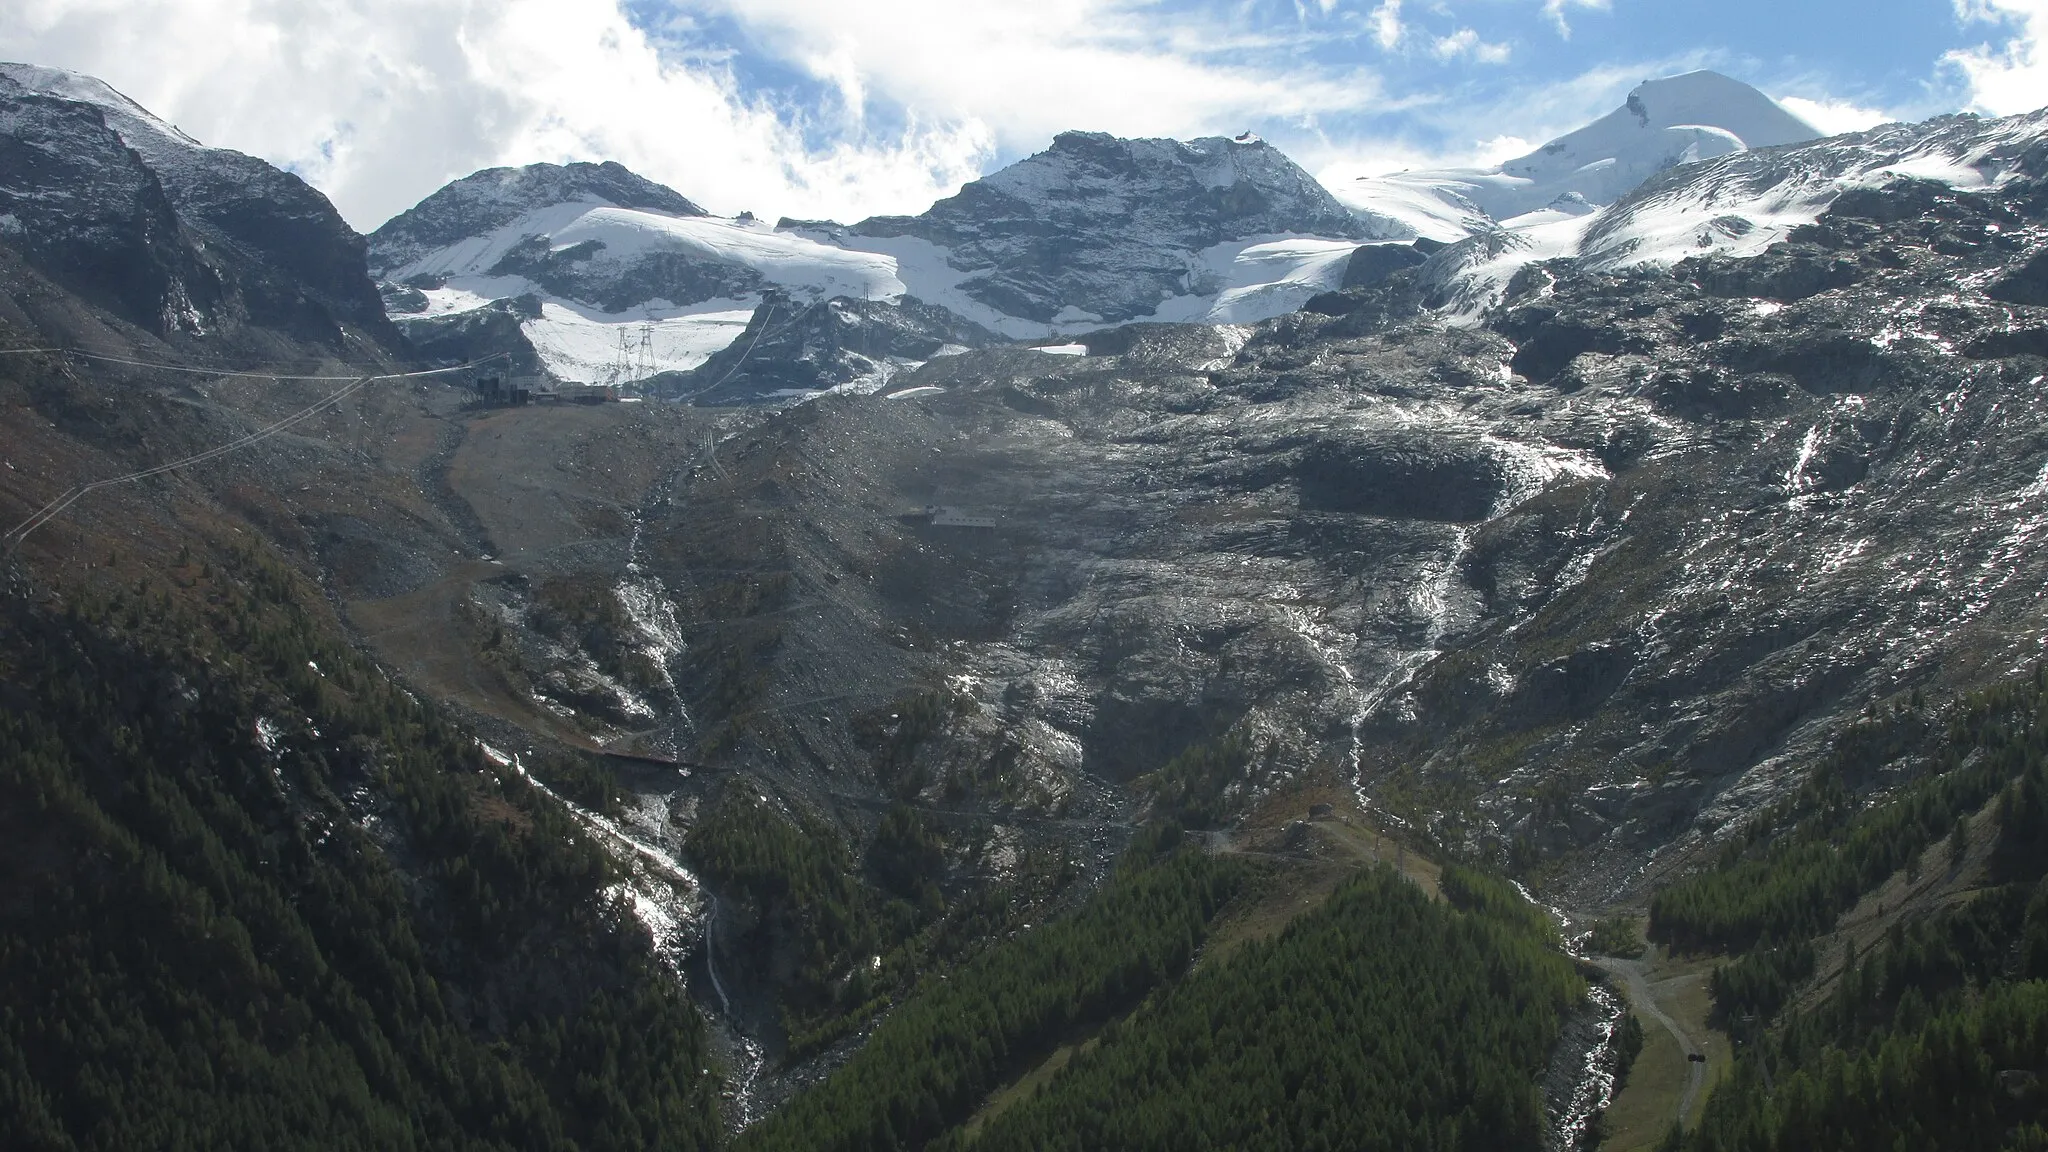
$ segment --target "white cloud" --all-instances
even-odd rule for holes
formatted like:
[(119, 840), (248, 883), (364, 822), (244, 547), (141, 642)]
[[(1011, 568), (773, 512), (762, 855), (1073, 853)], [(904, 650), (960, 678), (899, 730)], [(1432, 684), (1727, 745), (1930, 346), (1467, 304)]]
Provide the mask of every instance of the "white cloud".
[(1568, 39), (1572, 33), (1566, 14), (1569, 9), (1581, 8), (1599, 11), (1610, 10), (1612, 0), (1544, 0), (1543, 7), (1544, 14), (1553, 24), (1560, 36)]
[(66, 67), (98, 76), (205, 142), (239, 149), (294, 168), (328, 194), (353, 225), (368, 230), (451, 178), (494, 164), (614, 158), (715, 208), (806, 211), (896, 207), (929, 199), (976, 175), (993, 146), (990, 130), (971, 117), (913, 124), (892, 138), (806, 144), (803, 117), (744, 96), (720, 63), (666, 61), (610, 0), (373, 0), (277, 2), (273, 0), (20, 0), (0, 21), (0, 56)]
[(1451, 60), (1467, 55), (1479, 63), (1492, 64), (1506, 63), (1510, 56), (1509, 45), (1484, 42), (1473, 28), (1460, 28), (1449, 34), (1434, 41), (1431, 48), (1432, 54), (1440, 60)]
[(1450, 34), (1436, 40), (1432, 46), (1432, 54), (1441, 59), (1450, 59), (1472, 51), (1480, 39), (1475, 30), (1468, 28), (1461, 28)]
[[(996, 155), (1041, 148), (1056, 131), (1082, 126), (1131, 135), (1189, 136), (1236, 129), (1253, 120), (1296, 119), (1388, 103), (1370, 72), (1300, 64), (1284, 40), (1192, 16), (1163, 21), (1149, 0), (1044, 0), (1028, 5), (920, 0), (819, 4), (812, 0), (692, 0), (655, 39), (626, 19), (617, 0), (11, 0), (0, 12), (0, 55), (95, 74), (199, 138), (292, 166), (328, 194), (352, 223), (368, 230), (449, 179), (488, 165), (613, 158), (719, 211), (855, 218), (879, 212), (913, 212), (979, 174)], [(742, 86), (727, 54), (692, 47), (691, 30), (720, 19), (742, 31), (748, 45), (837, 93), (831, 107), (801, 106)]]
[(1894, 117), (1880, 110), (1861, 106), (1846, 100), (1817, 99), (1795, 96), (1775, 96), (1776, 102), (1827, 136), (1860, 131), (1891, 121)]
[[(1440, 35), (1412, 18), (1449, 16), (1441, 3), (1297, 1), (1294, 21), (1262, 24), (1238, 1), (1169, 10), (1158, 0), (841, 0), (675, 0), (652, 33), (627, 20), (617, 0), (7, 0), (0, 4), (0, 56), (74, 68), (102, 77), (199, 138), (292, 166), (323, 189), (354, 225), (368, 230), (449, 180), (484, 166), (613, 158), (717, 211), (853, 219), (877, 213), (915, 212), (1006, 158), (1037, 149), (1069, 127), (1181, 138), (1258, 127), (1306, 166), (1489, 163), (1611, 110), (1636, 80), (1715, 62), (1704, 54), (1604, 68), (1515, 86), (1480, 104), (1449, 90), (1396, 98), (1362, 65), (1325, 63), (1333, 33), (1454, 68), (1506, 62), (1510, 49), (1459, 23)], [(1831, 129), (1865, 111), (1817, 100), (1805, 114)], [(1566, 14), (1604, 8), (1607, 0), (1542, 0), (1561, 30)], [(1479, 130), (1516, 141), (1507, 153), (1479, 141)], [(1379, 135), (1359, 138), (1353, 116), (1369, 117)]]
[(1400, 16), (1401, 0), (1382, 0), (1368, 18), (1375, 42), (1384, 50), (1391, 50), (1397, 47), (1402, 39), (1405, 31)]
[(1190, 135), (1216, 132), (1247, 117), (1294, 119), (1369, 107), (1382, 96), (1376, 76), (1360, 67), (1326, 68), (1307, 63), (1298, 49), (1318, 39), (1317, 29), (1300, 29), (1283, 34), (1250, 30), (1228, 11), (1179, 10), (1165, 14), (1153, 0), (1037, 0), (1033, 3), (893, 0), (830, 4), (809, 0), (699, 0), (747, 28), (753, 39), (793, 58), (828, 51), (845, 52), (877, 99), (946, 116), (971, 115), (990, 125), (1001, 145), (1037, 147), (1060, 130), (1085, 126), (1127, 135)]
[(1530, 139), (1513, 135), (1500, 135), (1477, 143), (1474, 150), (1476, 166), (1487, 167), (1498, 165), (1510, 159), (1526, 155), (1534, 149), (1535, 143)]
[(1961, 71), (1969, 86), (1971, 107), (1996, 116), (2032, 111), (2048, 102), (2048, 5), (2048, 0), (1954, 0), (1958, 17), (1966, 22), (1982, 22), (1997, 25), (2008, 34), (2003, 46), (1987, 44), (1946, 54), (1943, 62)]

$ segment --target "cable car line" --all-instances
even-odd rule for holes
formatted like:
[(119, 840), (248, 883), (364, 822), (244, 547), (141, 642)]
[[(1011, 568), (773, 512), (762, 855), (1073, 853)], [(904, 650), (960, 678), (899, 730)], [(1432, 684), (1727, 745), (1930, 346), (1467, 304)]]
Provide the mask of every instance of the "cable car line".
[[(0, 539), (7, 542), (7, 555), (12, 556), (29, 535), (58, 516), (84, 496), (94, 491), (153, 477), (208, 461), (251, 446), (299, 423), (374, 382), (441, 375), (469, 370), (488, 359), (445, 368), (378, 375), (332, 378), (352, 381), (348, 385), (283, 418), (233, 441), (183, 458), (127, 474), (72, 487), (50, 501)], [(271, 376), (267, 373), (241, 373), (212, 369), (208, 374), (219, 376), (252, 375)], [(273, 379), (324, 379), (320, 377), (277, 377)], [(137, 361), (132, 363), (145, 367), (176, 367), (149, 364)]]

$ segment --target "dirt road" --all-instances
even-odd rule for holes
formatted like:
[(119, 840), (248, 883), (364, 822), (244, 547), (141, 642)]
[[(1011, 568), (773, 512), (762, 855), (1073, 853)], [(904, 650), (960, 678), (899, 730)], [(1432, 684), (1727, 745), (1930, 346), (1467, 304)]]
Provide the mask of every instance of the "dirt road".
[(1678, 1104), (1677, 1119), (1681, 1126), (1687, 1123), (1705, 1082), (1706, 1066), (1704, 1060), (1693, 1058), (1703, 1055), (1704, 1049), (1657, 1005), (1646, 978), (1642, 961), (1608, 957), (1587, 957), (1591, 963), (1623, 979), (1632, 1005), (1658, 1022), (1676, 1041), (1688, 1060), (1687, 1084)]

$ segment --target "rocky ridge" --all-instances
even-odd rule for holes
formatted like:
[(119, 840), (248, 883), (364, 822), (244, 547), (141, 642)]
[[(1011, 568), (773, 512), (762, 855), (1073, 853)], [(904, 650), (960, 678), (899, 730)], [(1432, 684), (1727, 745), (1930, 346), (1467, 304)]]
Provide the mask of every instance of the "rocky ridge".
[[(1548, 259), (1569, 258), (1579, 267), (1612, 272), (1669, 267), (1686, 259), (1712, 255), (1757, 256), (1819, 218), (1839, 198), (1860, 196), (1900, 179), (1917, 179), (1959, 190), (1989, 192), (2039, 178), (2048, 146), (2048, 111), (1997, 119), (1953, 116), (1780, 147), (1742, 151), (1657, 174), (1608, 207), (1473, 236), (1436, 254), (1420, 276), (1429, 308), (1471, 319), (1496, 304), (1525, 267)], [(1803, 266), (1795, 277), (1765, 293), (1790, 299), (1840, 282), (1819, 266)]]
[(1423, 169), (1361, 178), (1339, 187), (1340, 198), (1353, 207), (1391, 214), (1419, 233), (1445, 243), (1500, 229), (1516, 230), (1564, 216), (1578, 216), (1615, 202), (1649, 179), (1675, 167), (1741, 152), (1815, 140), (1821, 133), (1753, 87), (1718, 73), (1702, 70), (1645, 82), (1631, 91), (1622, 105), (1594, 122), (1543, 144), (1533, 151), (1486, 169)]
[(998, 336), (949, 312), (907, 296), (893, 303), (840, 297), (804, 305), (781, 293), (771, 293), (737, 340), (711, 356), (695, 371), (671, 379), (655, 378), (643, 385), (655, 393), (674, 393), (700, 405), (720, 406), (806, 398), (830, 391), (868, 392), (886, 387), (892, 378), (938, 356), (1003, 343)]
[(11, 178), (0, 190), (0, 233), (57, 282), (158, 336), (196, 338), (282, 332), (338, 350), (395, 346), (397, 336), (367, 275), (365, 245), (322, 195), (299, 178), (242, 153), (202, 146), (95, 79), (20, 63), (0, 65), (0, 155)]
[(968, 185), (916, 217), (873, 217), (849, 229), (857, 237), (916, 237), (945, 250), (947, 263), (968, 273), (959, 291), (1003, 313), (1043, 322), (1115, 323), (1152, 317), (1173, 297), (1213, 295), (1225, 286), (1191, 257), (1228, 241), (1296, 235), (1363, 241), (1410, 235), (1389, 219), (1348, 210), (1280, 151), (1254, 137), (1125, 140), (1104, 133), (1068, 132), (1055, 137), (1050, 148)]
[(488, 168), (447, 184), (421, 202), (380, 226), (368, 238), (373, 273), (382, 275), (409, 264), (429, 252), (508, 223), (532, 210), (573, 202), (605, 203), (622, 208), (641, 208), (676, 216), (704, 216), (706, 212), (674, 191), (635, 174), (617, 162), (531, 165), (519, 168)]
[[(656, 355), (660, 372), (698, 372), (689, 388), (703, 389), (728, 371), (702, 362), (768, 317), (767, 290), (785, 291), (807, 306), (844, 294), (849, 300), (920, 299), (998, 337), (1040, 341), (1132, 321), (1254, 323), (1296, 310), (1318, 293), (1361, 282), (1351, 266), (1406, 264), (1409, 238), (1465, 242), (1427, 277), (1429, 305), (1463, 315), (1488, 307), (1517, 267), (1566, 254), (1611, 265), (1674, 261), (1686, 246), (1757, 251), (1826, 202), (1794, 193), (1773, 204), (1737, 189), (1649, 211), (1616, 203), (1652, 177), (1694, 189), (1685, 173), (1716, 157), (1743, 157), (1814, 138), (1815, 131), (1753, 88), (1709, 71), (1645, 83), (1611, 114), (1492, 171), (1399, 174), (1346, 187), (1342, 203), (1277, 150), (1254, 137), (1124, 141), (1101, 133), (1064, 132), (1044, 151), (970, 184), (916, 216), (878, 217), (847, 227), (818, 222), (673, 224), (675, 205), (589, 191), (539, 169), (530, 178), (503, 171), (462, 180), (390, 225), (388, 274), (415, 282), (393, 311), (415, 327), (497, 297), (532, 294), (560, 305), (522, 326), (552, 370), (581, 378), (623, 372), (602, 342), (607, 328), (654, 324), (672, 350)], [(867, 378), (866, 369), (849, 365), (836, 374), (771, 368), (757, 375), (813, 378), (826, 389)], [(397, 239), (431, 216), (439, 249)], [(509, 200), (495, 190), (509, 181), (536, 191)], [(664, 218), (616, 215), (644, 202)], [(786, 387), (751, 394), (788, 398)], [(942, 325), (922, 333), (946, 343)], [(1763, 173), (1750, 182), (1785, 183)]]
[[(393, 317), (428, 340), (453, 317), (497, 300), (532, 295), (543, 308), (522, 326), (530, 348), (555, 374), (582, 380), (619, 376), (616, 336), (650, 327), (653, 364), (632, 366), (629, 377), (695, 371), (698, 390), (727, 372), (704, 361), (758, 329), (784, 296), (807, 308), (838, 299), (841, 314), (896, 308), (886, 329), (917, 332), (915, 342), (941, 348), (970, 333), (976, 342), (1045, 338), (1144, 317), (1165, 320), (1256, 321), (1296, 309), (1311, 295), (1341, 285), (1348, 257), (1362, 242), (1410, 235), (1391, 221), (1347, 210), (1279, 151), (1257, 140), (1123, 141), (1099, 133), (1067, 133), (1045, 151), (965, 187), (920, 216), (878, 218), (855, 224), (711, 218), (681, 197), (613, 165), (491, 170), (453, 183), (375, 232), (370, 246)], [(866, 378), (872, 368), (847, 362), (825, 372), (782, 365), (765, 374), (831, 388)], [(724, 386), (719, 394), (735, 399), (787, 398), (788, 387), (742, 394)]]

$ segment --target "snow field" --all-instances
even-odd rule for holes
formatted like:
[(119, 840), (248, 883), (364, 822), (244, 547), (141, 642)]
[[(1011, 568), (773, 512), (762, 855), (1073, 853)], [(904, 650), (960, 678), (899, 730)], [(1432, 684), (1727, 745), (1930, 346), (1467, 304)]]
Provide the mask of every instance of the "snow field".
[(1230, 241), (1207, 248), (1196, 255), (1193, 278), (1205, 291), (1164, 300), (1147, 321), (1223, 324), (1253, 323), (1296, 311), (1314, 295), (1341, 286), (1347, 260), (1360, 245), (1354, 241), (1291, 235)]
[[(618, 355), (618, 333), (625, 330), (630, 356), (637, 361), (639, 328), (654, 324), (654, 371), (687, 371), (738, 337), (761, 297), (751, 294), (679, 307), (659, 299), (613, 314), (548, 293), (523, 276), (491, 274), (510, 251), (533, 236), (545, 236), (556, 253), (594, 240), (604, 246), (587, 257), (594, 268), (611, 261), (622, 267), (647, 254), (669, 253), (749, 271), (806, 303), (837, 296), (896, 302), (909, 294), (1015, 340), (1084, 333), (1104, 326), (1099, 317), (1070, 307), (1050, 324), (1005, 314), (969, 296), (962, 288), (974, 274), (951, 267), (946, 249), (914, 237), (850, 237), (707, 217), (681, 217), (584, 200), (535, 210), (491, 232), (437, 250), (390, 274), (394, 281), (430, 276), (443, 283), (425, 291), (429, 307), (417, 316), (446, 316), (478, 308), (496, 299), (531, 294), (542, 299), (543, 315), (522, 325), (549, 370), (562, 379), (590, 382), (607, 378)], [(1152, 320), (1209, 323), (1251, 323), (1297, 310), (1311, 295), (1337, 287), (1355, 241), (1283, 234), (1227, 242), (1191, 255), (1190, 282), (1200, 290), (1162, 302)]]
[(651, 329), (652, 355), (648, 366), (651, 373), (691, 370), (738, 338), (750, 321), (756, 302), (753, 298), (712, 300), (683, 308), (650, 307), (619, 314), (606, 314), (574, 302), (544, 301), (542, 318), (525, 322), (522, 327), (549, 370), (562, 379), (583, 382), (607, 382), (618, 359), (620, 334), (626, 337), (626, 359), (637, 367), (640, 361), (639, 339), (642, 329)]

